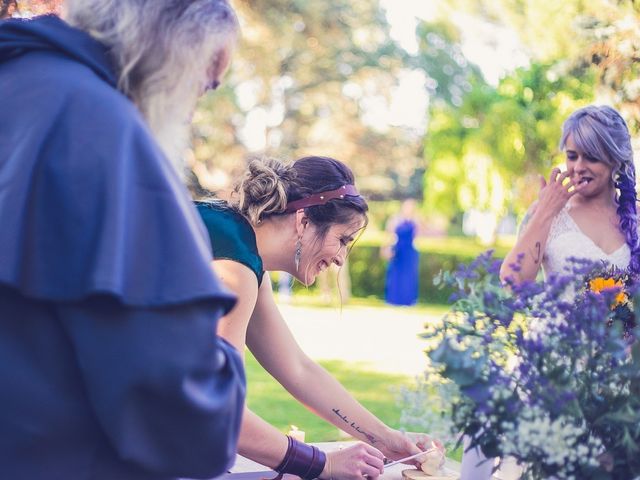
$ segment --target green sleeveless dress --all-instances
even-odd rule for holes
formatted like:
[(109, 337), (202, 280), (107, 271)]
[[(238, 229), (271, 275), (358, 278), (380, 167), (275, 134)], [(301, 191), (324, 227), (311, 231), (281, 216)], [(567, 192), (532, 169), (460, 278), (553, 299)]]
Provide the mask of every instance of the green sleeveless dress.
[(257, 277), (258, 285), (260, 285), (264, 274), (263, 263), (258, 251), (255, 233), (248, 221), (235, 209), (224, 201), (217, 200), (208, 202), (195, 202), (196, 207), (207, 229), (210, 239), (214, 258), (236, 261), (248, 267)]

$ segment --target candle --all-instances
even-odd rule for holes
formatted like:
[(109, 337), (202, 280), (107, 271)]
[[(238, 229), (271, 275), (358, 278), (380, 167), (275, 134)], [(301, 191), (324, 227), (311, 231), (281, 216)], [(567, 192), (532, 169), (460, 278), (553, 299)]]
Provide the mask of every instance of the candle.
[(292, 438), (301, 442), (305, 442), (305, 432), (301, 430), (299, 430), (297, 426), (293, 425), (290, 425), (290, 431), (289, 429), (288, 435)]

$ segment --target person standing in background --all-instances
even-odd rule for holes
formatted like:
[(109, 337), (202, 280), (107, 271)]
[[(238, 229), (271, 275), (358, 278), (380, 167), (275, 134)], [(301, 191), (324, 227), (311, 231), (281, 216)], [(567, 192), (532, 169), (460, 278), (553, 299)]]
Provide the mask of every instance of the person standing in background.
[(388, 304), (406, 306), (412, 305), (417, 302), (419, 289), (419, 254), (413, 243), (418, 227), (418, 223), (416, 219), (416, 202), (412, 199), (407, 199), (402, 204), (399, 214), (391, 217), (387, 223), (386, 230), (395, 235), (396, 240), (394, 246), (384, 248), (382, 252), (384, 258), (389, 260), (386, 274), (385, 289), (385, 300)]
[[(219, 84), (228, 65), (239, 29), (235, 13), (226, 0), (67, 0), (64, 19), (51, 15), (26, 20), (12, 19), (0, 21), (0, 220), (0, 384), (0, 479), (147, 480), (186, 477), (209, 478), (224, 473), (235, 457), (245, 393), (245, 380), (240, 354), (216, 334), (218, 319), (231, 310), (236, 298), (223, 288), (210, 266), (212, 255), (206, 233), (182, 181), (182, 155), (187, 144), (190, 117), (199, 95)], [(16, 2), (0, 0), (5, 16)]]

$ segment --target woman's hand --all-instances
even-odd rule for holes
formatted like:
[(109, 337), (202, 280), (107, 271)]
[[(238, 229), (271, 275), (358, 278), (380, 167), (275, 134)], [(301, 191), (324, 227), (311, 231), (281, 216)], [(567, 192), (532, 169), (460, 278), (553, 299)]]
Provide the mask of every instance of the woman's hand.
[(384, 455), (377, 449), (364, 443), (358, 443), (347, 448), (326, 453), (327, 459), (323, 472), (319, 477), (324, 480), (362, 480), (365, 476), (373, 480), (377, 479), (383, 471), (383, 463)]
[[(397, 460), (424, 451), (436, 448), (444, 454), (445, 449), (441, 442), (426, 434), (420, 433), (405, 434), (396, 430), (390, 429), (389, 433), (382, 439), (385, 445), (379, 446), (381, 450), (389, 460)], [(420, 457), (407, 461), (406, 463), (420, 468)]]
[(538, 200), (537, 209), (542, 211), (551, 217), (555, 217), (564, 207), (567, 203), (569, 199), (579, 191), (583, 185), (575, 183), (571, 178), (573, 173), (573, 169), (561, 173), (560, 168), (554, 168), (551, 172), (548, 183), (544, 177), (540, 177), (541, 185)]
[(540, 190), (538, 200), (528, 210), (519, 228), (518, 239), (515, 245), (505, 257), (500, 270), (500, 277), (503, 282), (519, 284), (525, 281), (534, 281), (539, 271), (544, 257), (548, 237), (553, 220), (563, 209), (571, 197), (583, 189), (586, 183), (578, 184), (571, 180), (574, 170), (570, 169), (562, 174), (559, 168), (554, 168), (551, 172), (548, 183), (542, 176), (540, 180)]

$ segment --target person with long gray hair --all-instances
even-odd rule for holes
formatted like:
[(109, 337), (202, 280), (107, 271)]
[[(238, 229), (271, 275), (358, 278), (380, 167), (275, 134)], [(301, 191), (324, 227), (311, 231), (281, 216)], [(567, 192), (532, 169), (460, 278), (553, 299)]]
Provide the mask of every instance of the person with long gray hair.
[(635, 170), (630, 136), (626, 123), (619, 113), (611, 107), (591, 105), (577, 110), (564, 122), (560, 145), (566, 156), (566, 169), (562, 172), (557, 168), (553, 169), (548, 182), (542, 177), (539, 198), (529, 209), (522, 223), (516, 244), (506, 257), (501, 267), (501, 278), (518, 282), (534, 280), (541, 266), (546, 276), (552, 273), (566, 274), (572, 258), (581, 258), (592, 261), (602, 261), (621, 269), (627, 269), (634, 274), (640, 273), (640, 246), (638, 240), (638, 226)]
[(16, 9), (17, 5), (17, 1), (15, 0), (4, 0), (0, 1), (0, 19), (2, 19), (11, 16), (12, 12)]
[(187, 146), (190, 120), (198, 98), (207, 90), (216, 89), (220, 82), (221, 73), (226, 70), (237, 35), (237, 21), (234, 13), (226, 0), (195, 1), (173, 1), (67, 0), (64, 6), (64, 15), (69, 24), (89, 33), (96, 39), (107, 46), (116, 71), (118, 89), (133, 101), (141, 112), (159, 144), (178, 168), (182, 169), (183, 154)]
[[(0, 478), (22, 479), (127, 480), (213, 477), (224, 473), (235, 459), (246, 386), (242, 361), (236, 349), (216, 334), (218, 320), (235, 305), (235, 296), (226, 291), (210, 267), (212, 253), (204, 227), (181, 179), (181, 156), (192, 111), (200, 94), (218, 85), (228, 65), (239, 29), (235, 13), (226, 0), (67, 0), (64, 19), (51, 15), (29, 19), (8, 19), (0, 22), (0, 220), (0, 384)], [(11, 12), (9, 0), (2, 0), (0, 12)]]

